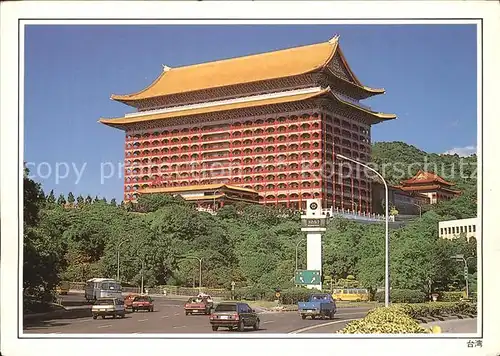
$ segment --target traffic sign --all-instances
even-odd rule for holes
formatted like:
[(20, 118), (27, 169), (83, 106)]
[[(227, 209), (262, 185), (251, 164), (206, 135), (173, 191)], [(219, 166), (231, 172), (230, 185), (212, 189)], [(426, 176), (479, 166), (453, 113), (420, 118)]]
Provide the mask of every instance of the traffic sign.
[(321, 283), (321, 271), (317, 270), (297, 270), (295, 276), (295, 284), (300, 285), (320, 285)]

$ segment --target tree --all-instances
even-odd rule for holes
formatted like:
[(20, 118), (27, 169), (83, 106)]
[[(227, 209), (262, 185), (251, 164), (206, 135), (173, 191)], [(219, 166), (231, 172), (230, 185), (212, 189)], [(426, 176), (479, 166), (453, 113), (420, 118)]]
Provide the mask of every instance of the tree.
[(45, 229), (43, 224), (44, 216), (42, 209), (44, 205), (44, 197), (40, 184), (36, 183), (28, 177), (28, 170), (27, 169), (24, 178), (24, 197), (23, 260), (23, 294), (25, 301), (25, 306), (30, 304), (33, 300), (44, 302), (49, 302), (53, 300), (53, 291), (55, 287), (59, 282), (59, 278), (58, 274), (63, 267), (62, 258), (64, 247), (60, 240), (55, 236), (51, 236), (50, 232)]
[(103, 204), (104, 203), (107, 204), (107, 200), (104, 196), (102, 199)]
[(54, 192), (55, 191), (51, 190), (47, 198), (47, 202), (50, 204), (54, 204), (56, 201), (55, 197)]
[(69, 192), (68, 195), (67, 202), (73, 205), (75, 202), (75, 198), (72, 192)]
[(92, 204), (93, 201), (91, 196), (89, 195), (88, 195), (85, 200), (85, 204), (89, 205)]
[(99, 196), (98, 198), (97, 194), (93, 200), (94, 203), (96, 203), (100, 201)]
[(61, 193), (58, 198), (57, 203), (59, 205), (64, 205), (66, 204), (66, 200), (63, 194)]
[(84, 199), (82, 195), (79, 195), (77, 198), (77, 202), (78, 206), (80, 206), (84, 204)]
[(114, 198), (112, 198), (110, 202), (110, 205), (113, 206), (117, 206), (116, 199)]

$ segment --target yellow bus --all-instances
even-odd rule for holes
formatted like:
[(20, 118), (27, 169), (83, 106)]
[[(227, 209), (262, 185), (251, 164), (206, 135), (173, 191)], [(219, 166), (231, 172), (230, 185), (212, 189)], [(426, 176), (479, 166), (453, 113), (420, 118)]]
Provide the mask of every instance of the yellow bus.
[(359, 288), (343, 288), (341, 289), (334, 289), (332, 295), (333, 298), (338, 301), (369, 301), (370, 295), (367, 289)]
[(70, 287), (70, 283), (67, 281), (61, 281), (59, 285), (56, 288), (56, 292), (60, 295), (67, 295), (69, 291)]

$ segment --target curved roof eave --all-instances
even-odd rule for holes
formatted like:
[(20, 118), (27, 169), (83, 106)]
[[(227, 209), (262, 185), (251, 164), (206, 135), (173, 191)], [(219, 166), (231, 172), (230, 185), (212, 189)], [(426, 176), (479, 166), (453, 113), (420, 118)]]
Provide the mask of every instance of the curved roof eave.
[(394, 114), (384, 113), (372, 111), (351, 103), (340, 98), (334, 93), (331, 91), (328, 93), (335, 98), (335, 99), (344, 104), (355, 108), (359, 110), (363, 111), (376, 117), (383, 120), (389, 120), (396, 119), (398, 115)]

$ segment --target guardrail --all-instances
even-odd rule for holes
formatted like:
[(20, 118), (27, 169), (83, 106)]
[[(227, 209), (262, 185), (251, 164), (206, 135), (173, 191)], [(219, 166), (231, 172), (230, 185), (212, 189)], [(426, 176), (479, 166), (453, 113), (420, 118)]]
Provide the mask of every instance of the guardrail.
[[(231, 296), (231, 292), (225, 289), (205, 288), (206, 287), (198, 288), (183, 287), (173, 286), (158, 286), (156, 287), (145, 288), (146, 294), (161, 294), (166, 295), (187, 296), (191, 296), (196, 295), (201, 292), (208, 294), (214, 297), (219, 297), (228, 298)], [(85, 282), (70, 282), (70, 290), (76, 290), (83, 291), (85, 286)], [(140, 293), (140, 287), (123, 287), (122, 289), (123, 293)]]

